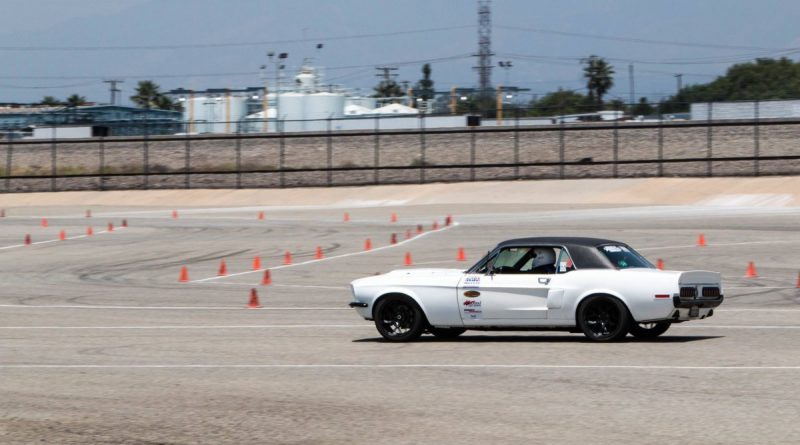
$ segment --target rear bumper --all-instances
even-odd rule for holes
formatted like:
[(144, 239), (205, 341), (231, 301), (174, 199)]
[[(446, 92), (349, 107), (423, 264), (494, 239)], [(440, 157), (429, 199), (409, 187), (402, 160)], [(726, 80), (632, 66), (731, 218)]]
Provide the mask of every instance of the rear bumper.
[(697, 307), (702, 309), (711, 308), (715, 308), (719, 306), (724, 300), (724, 296), (720, 295), (719, 297), (715, 298), (702, 298), (682, 299), (678, 296), (673, 296), (673, 304), (675, 308), (689, 308)]

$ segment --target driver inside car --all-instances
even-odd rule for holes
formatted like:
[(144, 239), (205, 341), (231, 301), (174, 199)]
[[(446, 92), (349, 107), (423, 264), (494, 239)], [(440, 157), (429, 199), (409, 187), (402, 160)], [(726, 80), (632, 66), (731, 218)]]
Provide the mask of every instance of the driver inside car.
[(543, 248), (534, 248), (533, 264), (532, 273), (537, 274), (556, 274), (555, 261), (555, 253), (553, 248), (543, 247)]

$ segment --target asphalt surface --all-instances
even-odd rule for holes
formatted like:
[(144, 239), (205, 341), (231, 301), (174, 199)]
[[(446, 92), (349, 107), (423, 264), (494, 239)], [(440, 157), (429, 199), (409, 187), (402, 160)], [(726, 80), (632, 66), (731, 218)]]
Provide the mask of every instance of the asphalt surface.
[[(82, 207), (23, 207), (7, 209), (0, 231), (0, 443), (114, 444), (375, 443), (613, 443), (792, 444), (800, 441), (800, 289), (795, 288), (800, 267), (800, 208), (545, 206), (486, 205), (482, 204), (356, 208), (258, 208), (178, 209), (178, 219), (167, 208), (96, 207), (88, 219)], [(411, 252), (415, 266), (465, 268), (498, 242), (508, 238), (540, 235), (582, 235), (619, 239), (637, 248), (653, 262), (661, 257), (669, 270), (705, 269), (723, 272), (726, 301), (711, 319), (678, 325), (658, 340), (594, 344), (572, 333), (469, 332), (457, 340), (443, 341), (427, 336), (412, 344), (383, 343), (373, 326), (346, 307), (351, 279), (403, 267), (404, 253)], [(264, 271), (251, 271), (255, 255), (271, 271), (272, 285), (260, 286)], [(257, 289), (263, 309), (246, 309), (252, 287)], [(449, 213), (459, 225), (431, 232), (434, 220), (441, 226)], [(743, 278), (749, 261), (754, 262), (760, 278)], [(178, 283), (180, 267), (187, 266), (191, 283)], [(455, 261), (458, 246), (466, 249), (468, 263)], [(420, 224), (424, 225), (424, 235), (404, 240)], [(699, 233), (704, 234), (708, 247), (695, 247)], [(216, 276), (224, 258), (229, 276)], [(292, 252), (293, 266), (283, 266), (286, 251)], [(398, 233), (400, 245), (389, 246), (391, 233)], [(373, 242), (373, 251), (362, 252), (366, 237)], [(38, 244), (20, 246), (27, 233)], [(322, 248), (325, 261), (314, 260), (317, 246)], [(79, 238), (91, 223), (95, 235)], [(57, 242), (60, 229), (71, 239)]]

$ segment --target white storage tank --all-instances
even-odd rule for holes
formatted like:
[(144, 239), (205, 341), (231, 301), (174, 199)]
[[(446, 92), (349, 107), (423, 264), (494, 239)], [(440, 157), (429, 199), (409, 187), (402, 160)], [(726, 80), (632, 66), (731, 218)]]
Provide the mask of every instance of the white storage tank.
[(331, 118), (336, 119), (344, 116), (344, 105), (345, 99), (343, 95), (335, 93), (322, 92), (308, 95), (306, 102), (306, 119), (326, 119)]

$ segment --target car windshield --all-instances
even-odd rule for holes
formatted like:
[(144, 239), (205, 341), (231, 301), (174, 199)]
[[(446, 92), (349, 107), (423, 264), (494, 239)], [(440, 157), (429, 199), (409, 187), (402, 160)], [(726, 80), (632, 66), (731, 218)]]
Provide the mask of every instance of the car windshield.
[(653, 268), (653, 265), (632, 249), (623, 245), (605, 245), (598, 248), (611, 262), (617, 269), (640, 268)]

